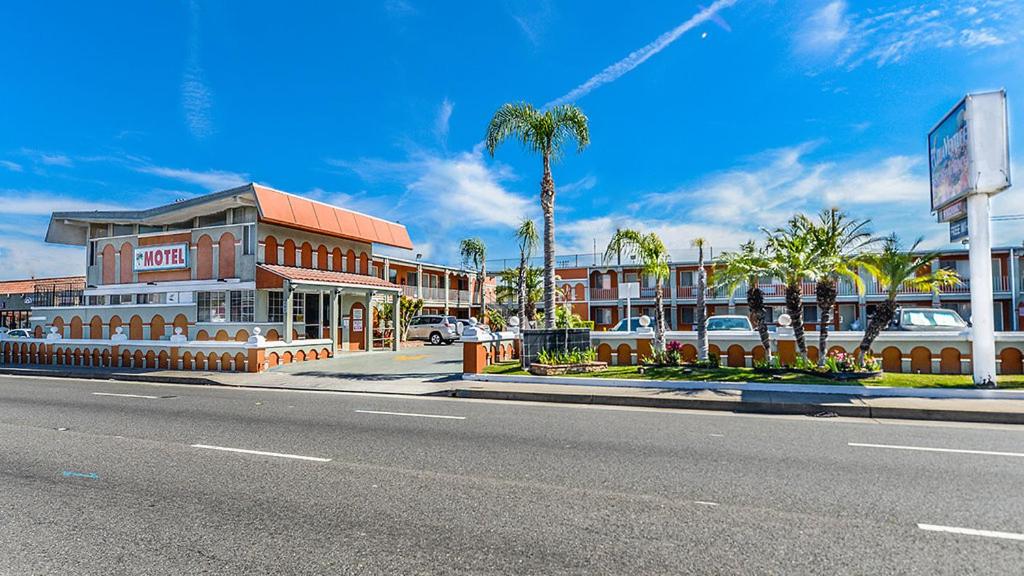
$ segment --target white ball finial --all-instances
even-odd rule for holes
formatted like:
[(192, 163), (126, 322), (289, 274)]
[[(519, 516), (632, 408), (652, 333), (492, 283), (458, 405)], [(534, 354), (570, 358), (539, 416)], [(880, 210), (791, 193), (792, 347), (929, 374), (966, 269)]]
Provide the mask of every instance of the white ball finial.
[(789, 327), (792, 322), (790, 315), (785, 313), (780, 315), (777, 321), (780, 327)]
[(642, 315), (639, 319), (639, 323), (642, 327), (646, 328), (650, 325), (651, 321), (650, 317), (646, 315)]
[(258, 336), (259, 335), (260, 335), (262, 331), (260, 327), (254, 327), (253, 330), (253, 334)]
[(49, 333), (55, 334), (57, 333), (57, 329), (55, 326), (51, 326), (49, 330), (51, 332)]
[(174, 330), (174, 334), (176, 335), (180, 335), (184, 332), (183, 331), (181, 327), (175, 327)]
[(123, 332), (123, 327), (119, 326), (115, 329), (116, 334), (122, 334)]
[(518, 317), (516, 316), (512, 316), (508, 321), (508, 325), (512, 327), (516, 327), (519, 326), (520, 322)]

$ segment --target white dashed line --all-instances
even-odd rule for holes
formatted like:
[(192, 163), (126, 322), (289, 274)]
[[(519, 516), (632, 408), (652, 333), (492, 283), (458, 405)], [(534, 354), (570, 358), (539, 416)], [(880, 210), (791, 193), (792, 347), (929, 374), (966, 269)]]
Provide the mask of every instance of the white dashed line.
[(917, 451), (970, 454), (996, 456), (1019, 457), (1024, 457), (1024, 453), (974, 450), (925, 447), (894, 445), (875, 444), (859, 443), (847, 443), (852, 447), (861, 447), (891, 449)]
[(1024, 541), (1024, 534), (986, 530), (982, 530), (958, 527), (924, 524), (919, 523), (917, 528), (927, 531), (943, 532), (964, 535), (1003, 539), (1011, 540)]
[(194, 444), (190, 446), (196, 448), (231, 452), (255, 455), (267, 456), (301, 460), (319, 462), (330, 462), (331, 458), (324, 458), (283, 453), (270, 452), (253, 450), (218, 446), (199, 444)]
[(93, 395), (102, 396), (125, 397), (131, 398), (152, 399), (158, 399), (161, 397), (148, 395), (128, 394), (114, 393), (96, 392), (92, 392)]
[(693, 503), (695, 504), (709, 506), (718, 506), (719, 504), (715, 502), (705, 501), (694, 501)]
[(365, 414), (387, 415), (400, 416), (443, 419), (464, 420), (467, 418), (463, 416), (455, 416), (431, 414), (409, 413), (382, 411), (360, 410), (355, 410), (355, 412)]

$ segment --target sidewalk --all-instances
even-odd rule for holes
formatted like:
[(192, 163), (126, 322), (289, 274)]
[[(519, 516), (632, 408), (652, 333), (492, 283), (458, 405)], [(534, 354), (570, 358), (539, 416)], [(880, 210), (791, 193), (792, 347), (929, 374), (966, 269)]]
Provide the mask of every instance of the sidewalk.
[[(0, 374), (60, 378), (109, 379), (127, 381), (293, 390), (445, 396), (465, 398), (726, 411), (748, 413), (785, 414), (1017, 424), (1024, 424), (1024, 393), (1016, 391), (881, 389), (863, 390), (859, 393), (834, 393), (849, 387), (831, 387), (824, 394), (819, 386), (722, 383), (657, 383), (637, 381), (624, 385), (600, 385), (582, 384), (517, 382), (497, 375), (467, 375), (451, 374), (426, 377), (410, 377), (382, 375), (360, 376), (308, 370), (301, 372), (271, 371), (259, 374), (149, 370), (115, 370), (80, 367), (55, 369), (47, 366), (17, 368), (0, 366)], [(936, 393), (984, 396), (974, 398), (920, 397)]]

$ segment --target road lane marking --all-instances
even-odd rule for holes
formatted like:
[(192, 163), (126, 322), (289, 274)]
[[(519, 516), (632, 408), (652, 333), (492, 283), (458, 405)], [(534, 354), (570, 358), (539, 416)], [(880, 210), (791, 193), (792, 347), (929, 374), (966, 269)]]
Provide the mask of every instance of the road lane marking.
[(98, 474), (94, 473), (88, 473), (72, 471), (63, 471), (62, 475), (65, 477), (83, 478), (90, 479), (99, 479)]
[(223, 451), (247, 454), (277, 457), (318, 462), (330, 462), (331, 458), (325, 458), (283, 453), (270, 452), (245, 449), (201, 444), (194, 444), (190, 446), (196, 448)]
[(918, 528), (927, 531), (943, 532), (964, 535), (985, 537), (1011, 540), (1024, 541), (1024, 534), (995, 531), (936, 525), (917, 523)]
[(102, 396), (125, 397), (133, 398), (152, 399), (160, 399), (160, 396), (144, 395), (134, 394), (118, 393), (92, 392), (93, 395)]
[(434, 414), (406, 413), (402, 412), (379, 411), (363, 410), (355, 410), (356, 413), (383, 415), (406, 416), (412, 417), (431, 418), (444, 419), (465, 420), (467, 417), (461, 416), (438, 415)]
[(1017, 457), (1024, 457), (1024, 453), (975, 450), (940, 448), (911, 446), (893, 445), (858, 443), (848, 443), (849, 446), (856, 447), (863, 447), (904, 450), (934, 452), (971, 454), (982, 455)]
[(693, 501), (694, 504), (710, 506), (718, 506), (719, 504), (715, 502), (705, 501)]

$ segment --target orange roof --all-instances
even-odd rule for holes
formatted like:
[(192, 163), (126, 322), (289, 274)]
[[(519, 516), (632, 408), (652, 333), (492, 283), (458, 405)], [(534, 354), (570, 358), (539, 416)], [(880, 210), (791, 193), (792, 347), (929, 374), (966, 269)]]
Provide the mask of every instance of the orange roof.
[(272, 189), (261, 185), (253, 184), (261, 221), (364, 242), (377, 243), (412, 250), (413, 246), (405, 226), (359, 213)]
[(356, 286), (363, 286), (371, 288), (380, 288), (398, 291), (400, 287), (388, 281), (372, 276), (325, 270), (267, 264), (261, 264), (257, 267), (282, 278), (293, 281)]
[(36, 286), (44, 287), (46, 286), (57, 285), (64, 287), (83, 289), (85, 288), (85, 276), (69, 276), (67, 277), (37, 278), (17, 280), (0, 281), (0, 294), (31, 294), (35, 292)]

